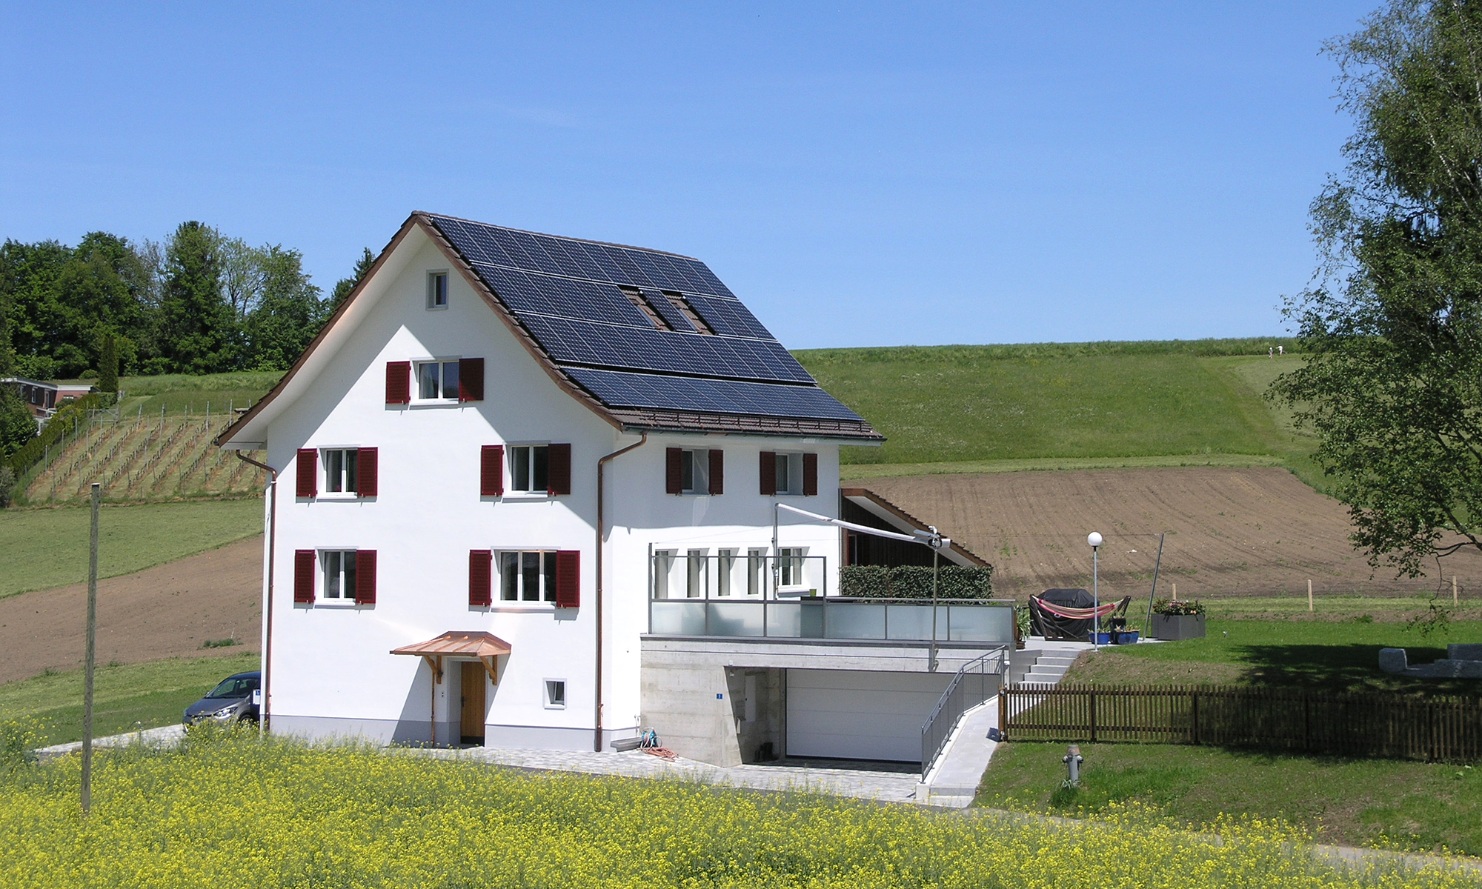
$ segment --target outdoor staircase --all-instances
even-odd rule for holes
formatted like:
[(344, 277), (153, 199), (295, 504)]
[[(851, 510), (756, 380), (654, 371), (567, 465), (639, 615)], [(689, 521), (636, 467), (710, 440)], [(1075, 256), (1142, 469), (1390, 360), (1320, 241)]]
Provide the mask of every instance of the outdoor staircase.
[(1043, 649), (1026, 649), (1023, 654), (1033, 654), (1033, 660), (1024, 657), (1023, 663), (1028, 666), (1020, 676), (1017, 669), (1011, 671), (1010, 682), (1016, 684), (1030, 684), (1053, 685), (1058, 683), (1066, 674), (1077, 655), (1076, 650), (1065, 650), (1050, 648)]

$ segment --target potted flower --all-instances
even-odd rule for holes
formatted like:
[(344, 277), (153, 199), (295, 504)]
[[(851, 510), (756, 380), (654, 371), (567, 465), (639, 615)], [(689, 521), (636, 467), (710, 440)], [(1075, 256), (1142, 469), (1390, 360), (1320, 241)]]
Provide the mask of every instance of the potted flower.
[(1157, 600), (1153, 609), (1152, 635), (1156, 638), (1167, 641), (1173, 641), (1205, 637), (1206, 607), (1197, 600)]
[(1139, 642), (1140, 630), (1133, 628), (1122, 627), (1113, 628), (1111, 640), (1113, 644), (1133, 644)]

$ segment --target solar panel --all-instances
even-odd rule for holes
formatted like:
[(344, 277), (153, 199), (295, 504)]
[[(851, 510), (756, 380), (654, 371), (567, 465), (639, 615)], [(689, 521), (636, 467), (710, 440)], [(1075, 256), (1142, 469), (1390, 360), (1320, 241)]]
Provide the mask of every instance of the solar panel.
[(700, 379), (588, 369), (570, 369), (568, 374), (607, 405), (617, 408), (638, 408), (805, 419), (863, 422), (857, 414), (816, 386), (801, 386), (728, 380)]

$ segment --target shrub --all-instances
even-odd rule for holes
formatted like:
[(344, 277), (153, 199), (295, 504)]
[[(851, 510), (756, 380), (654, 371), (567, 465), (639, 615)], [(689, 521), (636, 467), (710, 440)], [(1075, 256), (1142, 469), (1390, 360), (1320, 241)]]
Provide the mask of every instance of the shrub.
[[(933, 595), (933, 569), (925, 566), (844, 566), (840, 574), (840, 590), (842, 595), (863, 598), (930, 599)], [(984, 599), (992, 597), (991, 566), (975, 567), (944, 565), (936, 573), (937, 599)]]
[(1155, 614), (1166, 615), (1200, 615), (1206, 613), (1206, 607), (1198, 600), (1167, 600), (1161, 599), (1156, 601), (1153, 610)]

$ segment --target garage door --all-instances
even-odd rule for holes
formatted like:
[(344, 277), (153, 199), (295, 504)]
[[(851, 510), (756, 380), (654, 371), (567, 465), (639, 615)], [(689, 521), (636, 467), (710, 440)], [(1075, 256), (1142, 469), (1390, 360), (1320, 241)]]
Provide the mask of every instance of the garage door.
[(787, 755), (792, 756), (919, 762), (921, 755), (921, 727), (950, 681), (950, 675), (913, 673), (803, 670), (787, 670)]

